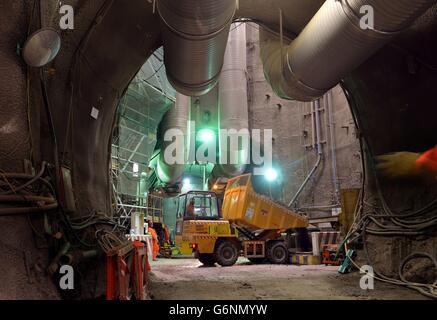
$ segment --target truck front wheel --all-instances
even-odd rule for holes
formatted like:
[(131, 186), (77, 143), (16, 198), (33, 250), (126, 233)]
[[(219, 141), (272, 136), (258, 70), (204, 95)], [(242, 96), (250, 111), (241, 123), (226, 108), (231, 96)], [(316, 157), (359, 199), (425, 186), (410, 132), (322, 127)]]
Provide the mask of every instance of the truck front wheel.
[(229, 241), (221, 241), (217, 246), (215, 252), (215, 258), (217, 263), (222, 266), (225, 267), (234, 265), (238, 259), (239, 255), (239, 252), (237, 246), (233, 242)]
[(286, 246), (283, 242), (274, 242), (268, 244), (267, 255), (268, 261), (274, 264), (284, 264), (287, 262), (289, 255), (288, 250)]

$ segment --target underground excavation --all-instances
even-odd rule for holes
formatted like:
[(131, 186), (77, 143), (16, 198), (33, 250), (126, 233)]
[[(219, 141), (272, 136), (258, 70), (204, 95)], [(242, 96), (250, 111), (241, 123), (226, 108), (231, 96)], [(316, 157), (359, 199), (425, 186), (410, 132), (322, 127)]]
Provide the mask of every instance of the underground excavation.
[[(433, 300), (437, 299), (437, 112), (435, 90), (437, 83), (437, 0), (177, 0), (65, 0), (0, 0), (0, 300), (143, 300), (147, 303), (173, 300), (164, 316), (207, 317), (211, 315), (262, 314), (245, 304), (231, 309), (201, 305), (202, 301), (247, 300), (255, 304), (275, 300)], [(194, 300), (198, 305), (182, 303)]]

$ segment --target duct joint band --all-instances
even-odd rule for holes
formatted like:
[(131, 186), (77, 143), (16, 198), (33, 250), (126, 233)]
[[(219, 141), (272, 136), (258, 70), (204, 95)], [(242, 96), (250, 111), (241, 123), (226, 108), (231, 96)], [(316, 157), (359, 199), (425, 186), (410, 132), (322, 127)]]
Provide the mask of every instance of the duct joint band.
[[(180, 81), (175, 78), (169, 73), (167, 73), (167, 77), (170, 83), (177, 87), (179, 87), (183, 86), (190, 89), (197, 89), (207, 87), (215, 83), (220, 76), (220, 72), (212, 78), (207, 81), (201, 83), (191, 84), (183, 82)], [(190, 93), (186, 93), (187, 96)]]
[(169, 23), (167, 21), (161, 13), (159, 9), (159, 4), (158, 6), (158, 10), (159, 16), (160, 16), (163, 23), (174, 33), (184, 39), (197, 41), (208, 40), (215, 37), (228, 28), (229, 26), (232, 22), (236, 13), (236, 9), (234, 7), (234, 11), (222, 26), (217, 30), (211, 33), (203, 35), (190, 34), (186, 33), (180, 31), (175, 28)]
[[(290, 64), (290, 60), (289, 53), (287, 50), (286, 57), (287, 68), (290, 74), (292, 80), (297, 84), (303, 88), (315, 99), (316, 99), (325, 93), (327, 89), (319, 89), (311, 87), (306, 84), (299, 79), (298, 78), (294, 72)], [(285, 79), (287, 79), (287, 76), (284, 76)]]

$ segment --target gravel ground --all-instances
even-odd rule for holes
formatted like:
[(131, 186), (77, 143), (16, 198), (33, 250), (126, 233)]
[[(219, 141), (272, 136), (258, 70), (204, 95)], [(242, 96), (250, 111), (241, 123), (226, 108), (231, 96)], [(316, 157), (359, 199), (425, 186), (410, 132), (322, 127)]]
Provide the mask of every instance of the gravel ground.
[(362, 290), (359, 285), (360, 274), (356, 272), (345, 275), (337, 274), (337, 267), (317, 266), (271, 265), (267, 264), (259, 265), (254, 265), (244, 258), (241, 258), (235, 266), (225, 268), (221, 267), (205, 267), (195, 259), (160, 259), (152, 264), (152, 273), (150, 277), (150, 294), (152, 299), (165, 300), (221, 300), (225, 299), (238, 300), (273, 299), (283, 300), (292, 299), (304, 300), (349, 299), (361, 300), (378, 299), (397, 299), (408, 300), (425, 299), (423, 296), (411, 290), (375, 281), (375, 290)]

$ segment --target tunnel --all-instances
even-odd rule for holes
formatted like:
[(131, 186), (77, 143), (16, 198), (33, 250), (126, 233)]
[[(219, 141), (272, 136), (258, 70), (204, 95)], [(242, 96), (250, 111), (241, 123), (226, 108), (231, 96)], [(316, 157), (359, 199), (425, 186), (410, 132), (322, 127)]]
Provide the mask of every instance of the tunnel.
[[(273, 259), (280, 239), (296, 246), (285, 254), (299, 263), (301, 251), (315, 258), (315, 236), (326, 234), (340, 237), (334, 251), (344, 253), (341, 265), (328, 259), (339, 287), (343, 280), (335, 270), (345, 264), (359, 274), (360, 266), (371, 266), (377, 281), (406, 291), (383, 290), (382, 297), (435, 299), (437, 267), (437, 155), (437, 113), (434, 90), (437, 83), (437, 5), (435, 0), (269, 0), (202, 0), (103, 0), (31, 1), (1, 0), (0, 5), (0, 191), (0, 299), (105, 299), (118, 278), (108, 276), (108, 261), (121, 252), (150, 252), (151, 241), (137, 241), (134, 225), (140, 225), (139, 239), (145, 238), (143, 221), (156, 231), (161, 246), (159, 260), (185, 250), (194, 251), (175, 273), (197, 267), (212, 277), (238, 266), (201, 268), (197, 260), (216, 263), (194, 243), (174, 244), (179, 222), (191, 195), (211, 204), (208, 212), (217, 211), (214, 233), (227, 232), (236, 238), (230, 243), (218, 241), (213, 249), (247, 251), (246, 241), (267, 246), (265, 255)], [(241, 218), (229, 212), (229, 190), (244, 182), (248, 208)], [(264, 223), (269, 210), (260, 209), (260, 222), (246, 223), (259, 208), (249, 202), (268, 203), (274, 212), (288, 212), (274, 229)], [(169, 289), (152, 280), (136, 291), (137, 298), (166, 298)], [(60, 270), (66, 265), (74, 268), (74, 290), (62, 290)], [(53, 54), (43, 66), (31, 65), (32, 54), (48, 44)], [(243, 263), (243, 268), (263, 268), (267, 263), (255, 255)], [(170, 273), (173, 267), (151, 261), (151, 274), (155, 269)], [(54, 38), (31, 46), (33, 38), (54, 33)], [(282, 226), (290, 216), (294, 217), (293, 232)], [(272, 298), (311, 298), (311, 293), (294, 296), (276, 296)], [(127, 299), (132, 296), (118, 292), (108, 298)], [(272, 152), (269, 166), (262, 166), (268, 159), (268, 146)], [(231, 136), (222, 136), (222, 130), (233, 129)], [(203, 225), (194, 219), (182, 222)], [(237, 143), (226, 148), (235, 135)], [(178, 278), (169, 276), (169, 286)]]

